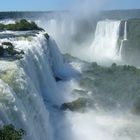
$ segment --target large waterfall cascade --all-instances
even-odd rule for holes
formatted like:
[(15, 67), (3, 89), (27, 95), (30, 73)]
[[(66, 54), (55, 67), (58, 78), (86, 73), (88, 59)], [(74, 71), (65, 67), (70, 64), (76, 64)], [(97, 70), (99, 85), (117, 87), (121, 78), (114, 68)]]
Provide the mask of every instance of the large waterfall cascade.
[(127, 21), (125, 21), (124, 26), (124, 31), (123, 38), (121, 40), (120, 48), (119, 51), (119, 55), (121, 59), (121, 57), (122, 50), (123, 44), (126, 40), (127, 42)]
[[(55, 76), (63, 79), (67, 79), (76, 74), (76, 72), (72, 67), (67, 64), (65, 64), (60, 53), (54, 40), (52, 39), (47, 40), (41, 32), (35, 36), (36, 37), (32, 36), (28, 38), (23, 37), (1, 38), (0, 42), (6, 42), (10, 41), (15, 47), (15, 48), (24, 50), (25, 54), (23, 59), (14, 61), (0, 60), (0, 125), (11, 123), (16, 126), (24, 129), (27, 131), (26, 140), (53, 140), (53, 132), (52, 128), (50, 124), (50, 120), (48, 108), (48, 103), (57, 104), (61, 102), (60, 92), (61, 88), (58, 89), (57, 84), (56, 86)], [(15, 32), (11, 34), (20, 34)]]
[[(52, 134), (51, 127), (49, 123), (49, 115), (48, 111), (47, 111), (41, 94), (45, 94), (46, 90), (45, 92), (45, 88), (47, 88), (49, 93), (49, 91), (52, 95), (53, 93), (52, 89), (50, 92), (51, 85), (55, 91), (55, 83), (50, 69), (49, 64), (47, 61), (47, 55), (44, 54), (45, 45), (43, 40), (41, 36), (39, 36), (35, 38), (31, 42), (23, 39), (24, 40), (20, 39), (21, 40), (10, 38), (12, 39), (1, 39), (1, 41), (11, 41), (18, 49), (22, 48), (25, 52), (26, 54), (23, 60), (17, 61), (4, 61), (6, 60), (1, 61), (1, 69), (0, 76), (1, 80), (0, 95), (0, 117), (1, 123), (7, 124), (11, 123), (26, 130), (28, 133), (25, 139), (34, 140), (41, 140), (50, 139), (52, 140)], [(45, 73), (46, 73), (47, 78), (43, 75), (41, 75)], [(47, 84), (44, 86), (45, 82)], [(42, 84), (39, 83), (42, 82)]]

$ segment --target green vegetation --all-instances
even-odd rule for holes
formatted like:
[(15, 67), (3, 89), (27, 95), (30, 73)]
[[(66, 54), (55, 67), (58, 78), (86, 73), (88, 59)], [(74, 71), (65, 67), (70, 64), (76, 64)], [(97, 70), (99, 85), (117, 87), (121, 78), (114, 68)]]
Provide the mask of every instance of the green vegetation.
[(0, 30), (6, 30), (17, 31), (21, 31), (36, 30), (41, 30), (42, 32), (43, 29), (37, 26), (35, 22), (32, 21), (30, 22), (25, 19), (21, 19), (20, 21), (17, 21), (13, 24), (8, 24), (6, 25), (1, 23), (0, 26)]
[(79, 96), (79, 95), (83, 97), (87, 96), (87, 91), (75, 89), (75, 90), (72, 91), (72, 94), (75, 95)]
[(122, 58), (128, 62), (130, 64), (137, 65), (135, 66), (140, 66), (139, 60), (140, 58), (140, 54), (139, 56), (140, 52), (140, 40), (137, 38), (138, 39), (128, 40), (123, 43), (122, 54)]
[[(84, 72), (85, 78), (84, 76), (84, 80), (82, 79), (80, 83), (83, 86), (93, 89), (93, 87), (99, 88), (99, 90), (101, 90), (104, 92), (117, 92), (115, 93), (122, 92), (130, 92), (130, 89), (132, 93), (132, 90), (134, 95), (134, 92), (139, 92), (139, 90), (140, 88), (138, 83), (140, 82), (140, 70), (132, 66), (126, 66), (128, 65), (121, 66), (117, 66), (114, 62), (111, 67), (103, 67), (96, 64), (98, 63), (92, 63), (92, 64), (89, 69)], [(128, 88), (128, 85), (132, 86), (130, 85), (133, 84), (133, 89), (135, 89), (134, 91), (131, 89)], [(86, 85), (86, 83), (87, 82), (90, 84)], [(119, 88), (122, 87), (123, 89)], [(123, 86), (123, 87), (121, 86), (122, 84)]]
[(137, 99), (138, 98), (140, 97), (140, 69), (138, 69), (132, 66), (126, 66), (128, 65), (120, 66), (115, 64), (115, 63), (110, 67), (104, 67), (100, 66), (96, 63), (92, 63), (88, 70), (84, 71), (83, 76), (83, 77), (80, 81), (80, 86), (87, 91), (91, 91), (92, 93), (91, 97), (93, 95), (94, 95), (94, 99), (105, 107), (105, 104), (109, 106), (110, 107), (116, 106), (116, 108), (119, 103), (120, 106), (129, 104), (130, 105), (132, 106)]
[(71, 111), (86, 111), (87, 107), (95, 110), (102, 109), (105, 111), (113, 111), (114, 109), (115, 108), (121, 110), (119, 109), (127, 107), (126, 108), (130, 107), (130, 109), (134, 112), (140, 115), (140, 70), (135, 67), (127, 65), (116, 65), (115, 63), (108, 67), (101, 66), (96, 63), (92, 63), (91, 65), (87, 66), (85, 71), (83, 71), (83, 74), (81, 79), (80, 80), (79, 85), (81, 86), (82, 90), (76, 90), (78, 89), (73, 90), (72, 95), (78, 97), (78, 99), (71, 102), (65, 103), (62, 104), (60, 110), (65, 110), (69, 109)]
[(134, 106), (132, 110), (132, 112), (138, 115), (140, 115), (140, 98), (138, 98), (134, 104)]
[[(107, 67), (98, 65), (96, 62), (90, 63), (83, 62), (83, 66), (84, 64), (84, 68), (82, 71), (82, 75), (79, 84), (82, 90), (75, 89), (71, 92), (74, 97), (81, 98), (86, 100), (86, 104), (79, 104), (81, 103), (75, 101), (63, 104), (62, 109), (64, 110), (68, 109), (72, 111), (77, 111), (82, 110), (86, 111), (87, 106), (88, 108), (96, 110), (109, 111), (114, 111), (114, 108), (119, 110), (123, 108), (127, 108), (137, 114), (140, 114), (140, 69), (137, 68), (133, 66), (125, 65), (118, 65), (114, 63), (111, 66)], [(69, 58), (69, 64), (74, 59), (69, 56), (64, 55), (66, 56), (64, 57)], [(74, 61), (78, 61), (78, 58), (77, 60)]]
[(129, 19), (127, 22), (127, 30), (128, 36), (128, 40), (132, 40), (135, 39), (133, 40), (140, 38), (140, 19)]
[(17, 129), (12, 125), (6, 125), (4, 126), (2, 127), (4, 128), (0, 128), (0, 140), (21, 140), (25, 134), (25, 131), (22, 129)]

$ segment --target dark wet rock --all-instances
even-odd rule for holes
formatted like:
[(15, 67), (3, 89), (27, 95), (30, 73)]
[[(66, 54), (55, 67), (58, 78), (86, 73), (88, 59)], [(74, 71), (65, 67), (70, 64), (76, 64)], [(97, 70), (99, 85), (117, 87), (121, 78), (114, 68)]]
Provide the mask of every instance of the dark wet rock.
[(83, 97), (87, 97), (88, 95), (87, 91), (83, 90), (80, 90), (76, 89), (72, 91), (72, 94), (75, 95)]
[(0, 45), (0, 59), (2, 59), (9, 60), (7, 59), (12, 60), (14, 60), (23, 58), (24, 52), (23, 50), (17, 50), (15, 49), (13, 44), (10, 42), (2, 42), (2, 45)]
[[(71, 55), (67, 53), (63, 55), (65, 62), (75, 62), (84, 63), (85, 61), (81, 60), (78, 58)], [(87, 63), (88, 62), (86, 62), (86, 63)]]
[(3, 46), (0, 45), (0, 56), (3, 56), (4, 54), (4, 50)]
[(56, 82), (57, 82), (64, 80), (58, 77), (55, 77)]
[(120, 39), (123, 39), (124, 35), (125, 22), (126, 21), (121, 21), (119, 31), (119, 35)]
[(49, 33), (45, 33), (44, 35), (47, 40), (51, 37), (47, 34)]
[(10, 42), (2, 42), (2, 45), (11, 46), (9, 47), (14, 47), (12, 43)]
[(15, 126), (14, 126), (11, 124), (7, 125), (2, 126), (4, 127), (0, 127), (0, 140), (22, 140), (23, 136), (26, 134), (25, 130), (21, 129), (16, 129)]
[(140, 19), (129, 19), (127, 22), (127, 34), (128, 40), (138, 39), (140, 36)]
[(76, 100), (71, 102), (65, 103), (63, 103), (60, 108), (60, 109), (64, 111), (68, 109), (68, 110), (73, 111), (84, 111), (85, 109), (90, 103), (87, 98), (79, 98)]

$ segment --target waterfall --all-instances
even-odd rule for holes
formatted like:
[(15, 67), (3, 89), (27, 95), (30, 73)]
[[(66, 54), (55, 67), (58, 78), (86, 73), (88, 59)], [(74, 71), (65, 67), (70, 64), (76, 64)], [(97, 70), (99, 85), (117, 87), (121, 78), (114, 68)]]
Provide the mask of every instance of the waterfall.
[(17, 127), (22, 128), (26, 130), (27, 134), (25, 138), (27, 140), (53, 140), (53, 130), (50, 121), (49, 113), (48, 109), (49, 103), (56, 104), (59, 102), (59, 91), (56, 85), (56, 82), (54, 76), (58, 76), (62, 78), (67, 78), (74, 73), (73, 69), (69, 66), (65, 64), (60, 53), (54, 40), (51, 39), (47, 41), (42, 33), (41, 33), (29, 38), (23, 37), (11, 38), (7, 38), (1, 39), (1, 42), (10, 41), (16, 48), (24, 50), (25, 54), (23, 59), (14, 61), (1, 60), (0, 65), (0, 125), (7, 124), (11, 123)]
[(124, 30), (124, 39), (126, 42), (127, 38), (127, 21), (125, 21)]
[(50, 39), (49, 43), (48, 41), (50, 48), (49, 46), (49, 50), (51, 58), (50, 62), (52, 62), (51, 67), (52, 65), (52, 69), (53, 71), (55, 76), (63, 79), (68, 79), (69, 77), (73, 77), (73, 76), (75, 77), (78, 73), (73, 69), (75, 68), (70, 67), (72, 66), (66, 63), (65, 64), (62, 56), (59, 50), (55, 41), (51, 38)]
[[(119, 30), (121, 21), (108, 20), (98, 21), (94, 37), (92, 35), (92, 43), (84, 47), (80, 45), (73, 50), (80, 59), (73, 57), (68, 54), (63, 58), (55, 40), (50, 36), (48, 40), (44, 36), (44, 32), (34, 33), (36, 32), (14, 32), (10, 31), (6, 32), (1, 32), (0, 43), (5, 42), (11, 42), (16, 49), (25, 51), (22, 59), (11, 61), (0, 59), (0, 127), (6, 124), (12, 124), (18, 128), (24, 129), (27, 133), (23, 140), (92, 140), (95, 138), (98, 140), (133, 140), (131, 139), (139, 140), (139, 117), (133, 116), (134, 115), (125, 108), (126, 102), (130, 104), (128, 107), (131, 112), (131, 101), (136, 94), (128, 94), (124, 92), (118, 93), (111, 89), (111, 93), (100, 92), (101, 88), (105, 89), (108, 81), (111, 87), (116, 87), (111, 77), (105, 77), (107, 82), (104, 82), (101, 77), (106, 69), (99, 67), (101, 75), (95, 72), (94, 66), (98, 67), (95, 63), (93, 64), (89, 62), (83, 61), (81, 59), (87, 60), (92, 62), (95, 61), (100, 64), (109, 61), (113, 62), (120, 59), (123, 43), (127, 38), (127, 22), (125, 22), (121, 44), (122, 45), (118, 46), (119, 36)], [(84, 97), (86, 100), (90, 98), (94, 106), (89, 107), (90, 103), (85, 104), (86, 109), (77, 111), (61, 110), (61, 105), (65, 103), (71, 104), (70, 102)], [(72, 42), (67, 42), (66, 37), (69, 37), (74, 34), (75, 27), (73, 22), (68, 30), (72, 31), (70, 36), (65, 34), (65, 26), (68, 27), (65, 23), (59, 28), (55, 20), (52, 20), (52, 23), (55, 28), (50, 28), (51, 33), (62, 31), (61, 37), (68, 44)], [(111, 69), (107, 69), (107, 73), (112, 75), (113, 74), (112, 70), (118, 68), (114, 65), (112, 65)], [(132, 78), (128, 87), (131, 91), (135, 90), (135, 85), (131, 82)], [(81, 106), (83, 103), (77, 102), (76, 106), (72, 103), (72, 107)], [(81, 77), (75, 77), (79, 74), (75, 69), (77, 68), (81, 72)], [(94, 84), (93, 85), (90, 90), (90, 84)], [(126, 69), (126, 73), (129, 77), (129, 74)], [(117, 82), (122, 88), (122, 84)], [(100, 79), (95, 80), (96, 76)], [(117, 74), (115, 78), (121, 75)], [(58, 77), (59, 81), (55, 81)], [(120, 105), (122, 101), (124, 105)], [(122, 81), (125, 81), (122, 76)], [(7, 21), (11, 23), (13, 21)], [(84, 33), (83, 29), (81, 32)]]
[(112, 60), (116, 58), (117, 56), (117, 50), (118, 45), (119, 33), (120, 21), (104, 20), (106, 21), (99, 21), (97, 24), (97, 25), (93, 41), (90, 47), (89, 52), (89, 57), (93, 62), (93, 60), (96, 61), (102, 61), (106, 59), (108, 60)]
[(123, 39), (121, 39), (120, 47), (119, 51), (118, 55), (119, 53), (120, 60), (121, 58), (122, 49), (124, 41), (127, 41), (127, 21), (125, 21), (124, 26), (124, 34)]

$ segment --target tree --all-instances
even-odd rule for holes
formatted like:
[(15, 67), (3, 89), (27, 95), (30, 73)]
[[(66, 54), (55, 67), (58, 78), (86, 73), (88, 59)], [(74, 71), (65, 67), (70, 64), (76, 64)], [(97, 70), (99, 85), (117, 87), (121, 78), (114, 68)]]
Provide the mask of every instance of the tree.
[(11, 124), (9, 125), (5, 125), (1, 128), (0, 129), (0, 140), (21, 140), (25, 134), (25, 131), (22, 129), (17, 129)]

